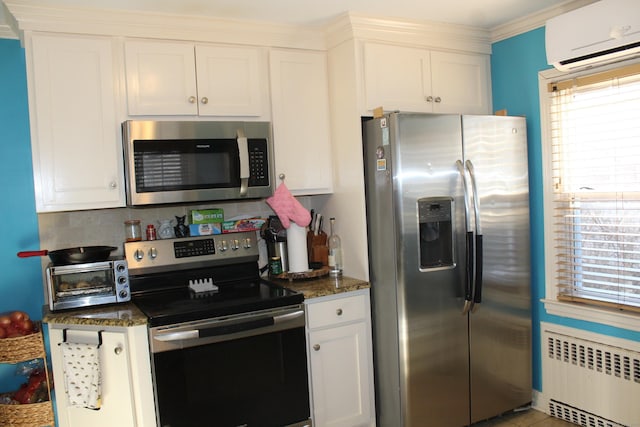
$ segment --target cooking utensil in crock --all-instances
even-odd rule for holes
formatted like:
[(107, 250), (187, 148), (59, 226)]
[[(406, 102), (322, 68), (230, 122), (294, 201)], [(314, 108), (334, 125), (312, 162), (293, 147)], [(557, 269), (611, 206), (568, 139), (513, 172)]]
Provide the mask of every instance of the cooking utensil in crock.
[(63, 249), (51, 251), (46, 250), (32, 251), (26, 251), (18, 252), (18, 257), (48, 256), (54, 265), (76, 264), (94, 262), (104, 261), (108, 259), (111, 252), (118, 248), (111, 246), (86, 246), (84, 247), (79, 247)]

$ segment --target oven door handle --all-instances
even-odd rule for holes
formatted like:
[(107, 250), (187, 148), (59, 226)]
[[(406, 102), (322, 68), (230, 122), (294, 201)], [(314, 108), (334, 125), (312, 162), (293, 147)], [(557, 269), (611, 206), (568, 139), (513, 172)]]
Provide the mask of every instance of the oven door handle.
[(304, 310), (297, 311), (281, 315), (260, 318), (247, 321), (212, 327), (159, 334), (155, 335), (153, 339), (164, 342), (167, 342), (210, 337), (229, 335), (276, 325), (282, 325), (304, 316)]

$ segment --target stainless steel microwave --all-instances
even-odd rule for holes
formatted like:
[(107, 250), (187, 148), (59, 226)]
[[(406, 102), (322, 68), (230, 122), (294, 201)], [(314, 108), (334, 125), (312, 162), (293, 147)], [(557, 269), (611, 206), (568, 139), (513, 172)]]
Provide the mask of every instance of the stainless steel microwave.
[(273, 148), (271, 124), (267, 122), (211, 121), (151, 121), (129, 120), (122, 124), (123, 135), (127, 205), (132, 206), (189, 202), (262, 198), (271, 196), (275, 188), (273, 173)]

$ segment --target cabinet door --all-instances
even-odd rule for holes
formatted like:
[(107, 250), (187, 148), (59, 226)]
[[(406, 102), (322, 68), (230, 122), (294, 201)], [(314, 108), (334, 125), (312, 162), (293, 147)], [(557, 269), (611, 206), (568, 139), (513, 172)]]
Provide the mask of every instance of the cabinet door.
[(431, 80), (434, 99), (441, 102), (434, 102), (434, 112), (442, 113), (491, 114), (490, 97), (490, 64), (488, 55), (476, 55), (431, 51)]
[(126, 41), (125, 46), (125, 59), (127, 90), (127, 102), (129, 115), (197, 115), (198, 110), (194, 48), (193, 44), (183, 43), (172, 43), (149, 41)]
[(429, 52), (423, 49), (370, 43), (364, 45), (364, 66), (365, 100), (366, 110), (372, 110), (380, 106), (387, 111), (397, 110), (419, 112), (432, 112), (433, 102), (428, 102), (427, 97), (431, 95), (431, 76)]
[(309, 355), (311, 370), (311, 384), (314, 414), (314, 425), (321, 427), (330, 426), (337, 426), (349, 427), (371, 425), (374, 418), (370, 392), (373, 388), (373, 380), (370, 369), (370, 348), (367, 343), (370, 332), (369, 325), (364, 321), (336, 327), (309, 331)]
[(124, 206), (124, 194), (120, 126), (116, 119), (116, 97), (117, 75), (115, 70), (113, 42), (109, 38), (53, 35), (34, 33), (28, 44), (29, 89), (36, 206), (38, 212), (119, 207)]
[(331, 136), (330, 129), (328, 80), (326, 54), (321, 52), (273, 50), (270, 54), (271, 97), (272, 105), (276, 176), (284, 175), (286, 184), (294, 195), (306, 195), (331, 193), (333, 184), (331, 153)]
[(266, 61), (263, 67), (261, 53), (258, 49), (207, 46), (199, 45), (196, 48), (196, 71), (198, 92), (199, 114), (204, 115), (233, 116), (259, 116), (263, 115), (262, 106), (261, 74), (266, 74)]
[[(110, 427), (115, 426), (124, 427), (129, 426), (133, 427), (137, 425), (134, 407), (134, 397), (131, 376), (128, 341), (124, 332), (101, 332), (102, 342), (99, 351), (102, 392), (101, 406), (99, 410), (95, 410), (69, 405), (64, 382), (64, 373), (62, 365), (62, 353), (58, 344), (63, 341), (62, 329), (50, 329), (51, 355), (54, 374), (56, 381), (56, 407), (60, 425), (64, 427)], [(82, 331), (87, 335), (97, 335), (98, 331)]]

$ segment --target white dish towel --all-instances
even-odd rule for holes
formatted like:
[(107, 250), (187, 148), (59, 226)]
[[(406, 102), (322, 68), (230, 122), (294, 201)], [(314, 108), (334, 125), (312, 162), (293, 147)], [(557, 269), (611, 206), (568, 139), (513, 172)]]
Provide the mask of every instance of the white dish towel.
[(60, 344), (62, 353), (64, 378), (65, 388), (69, 403), (69, 405), (92, 409), (99, 409), (101, 404), (101, 380), (99, 350), (99, 345), (64, 342)]

